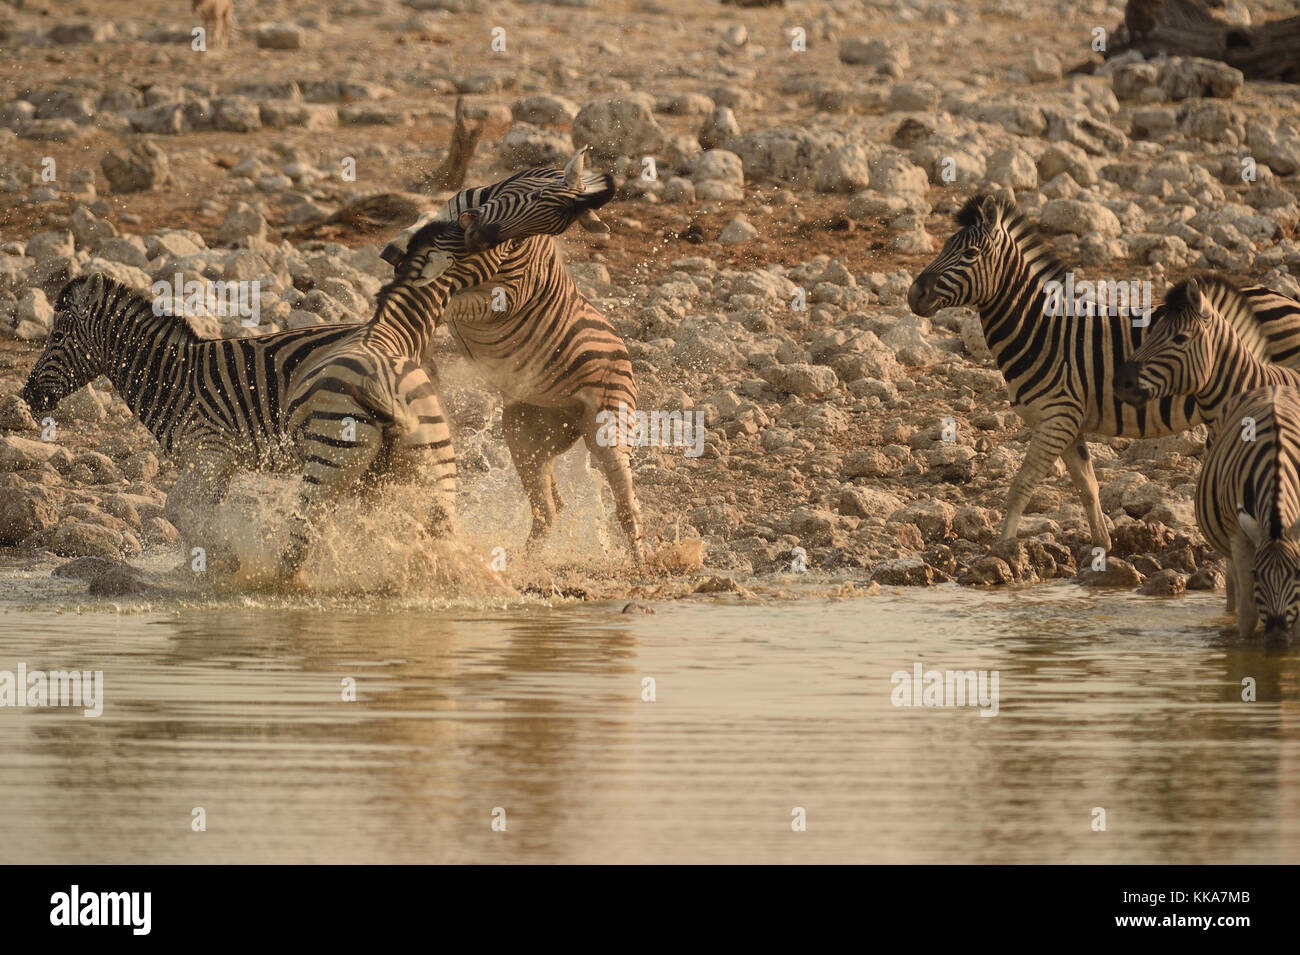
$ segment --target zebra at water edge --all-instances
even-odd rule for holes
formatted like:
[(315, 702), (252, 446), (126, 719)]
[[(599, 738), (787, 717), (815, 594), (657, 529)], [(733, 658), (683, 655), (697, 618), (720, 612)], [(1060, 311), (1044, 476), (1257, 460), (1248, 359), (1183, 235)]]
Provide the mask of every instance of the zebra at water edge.
[[(1030, 445), (1010, 487), (1000, 538), (1013, 539), (1032, 490), (1047, 477), (1058, 456), (1063, 460), (1087, 514), (1093, 544), (1110, 550), (1110, 539), (1098, 496), (1097, 483), (1084, 435), (1151, 437), (1181, 432), (1202, 420), (1192, 397), (1162, 398), (1137, 408), (1122, 401), (1113, 388), (1115, 371), (1142, 340), (1146, 325), (1129, 314), (1050, 314), (1048, 283), (1067, 281), (1068, 271), (1013, 202), (1003, 197), (977, 196), (967, 202), (955, 217), (959, 227), (936, 257), (913, 281), (907, 301), (917, 315), (930, 316), (945, 307), (968, 306), (978, 309), (985, 340), (1005, 380), (1012, 406), (1032, 431)], [(1300, 362), (1300, 303), (1266, 289), (1245, 289), (1256, 303), (1244, 332), (1248, 340), (1261, 341), (1254, 325), (1264, 324), (1262, 346), (1272, 359)]]
[(1266, 386), (1229, 398), (1221, 408), (1221, 432), (1207, 452), (1197, 483), (1195, 507), (1198, 524), (1208, 543), (1227, 559), (1227, 612), (1236, 611), (1238, 632), (1242, 638), (1252, 635), (1262, 617), (1265, 642), (1287, 644), (1294, 639), (1300, 620), (1300, 390), (1284, 386)]
[[(431, 516), (446, 517), (454, 484), (454, 463), (449, 432), (429, 377), (419, 364), (438, 313), (450, 290), (485, 279), (518, 244), (510, 241), (486, 254), (467, 255), (458, 224), (441, 223), (425, 232), (421, 251), (398, 269), (399, 279), (380, 292), (380, 307), (371, 323), (311, 327), (255, 338), (204, 340), (182, 320), (156, 312), (153, 300), (99, 275), (71, 281), (58, 297), (53, 331), (24, 388), (22, 397), (40, 414), (100, 374), (105, 374), (182, 470), (168, 500), (167, 515), (189, 541), (214, 542), (211, 509), (225, 499), (236, 470), (307, 470), (294, 539), (280, 570), (285, 577), (300, 563), (311, 519), (319, 510), (316, 500), (336, 491), (340, 481), (359, 477), (371, 483), (420, 468), (403, 467), (419, 457), (433, 479)], [(329, 367), (328, 356), (348, 344), (354, 348)], [(358, 461), (369, 453), (372, 466), (361, 470)], [(321, 421), (328, 425), (326, 432), (306, 430)], [(441, 285), (421, 287), (435, 277)], [(360, 437), (361, 449), (347, 447)]]
[[(562, 171), (545, 168), (524, 171), (486, 190), (473, 190), (452, 199), (440, 213), (424, 217), (391, 242), (382, 254), (387, 262), (399, 261), (417, 230), (432, 220), (452, 218), (466, 227), (466, 247), (520, 238), (516, 251), (507, 256), (485, 290), (475, 298), (453, 299), (442, 319), (458, 349), (504, 397), (503, 424), (507, 446), (532, 510), (531, 546), (543, 539), (563, 505), (554, 476), (554, 461), (581, 438), (611, 487), (617, 517), (634, 560), (643, 560), (642, 521), (625, 446), (598, 441), (600, 415), (635, 414), (638, 393), (626, 345), (608, 320), (581, 295), (559, 256), (550, 235), (559, 233), (556, 223), (580, 206), (588, 214), (614, 197), (613, 177), (583, 172), (585, 150), (577, 152)], [(495, 308), (497, 294), (504, 297), (504, 308)]]

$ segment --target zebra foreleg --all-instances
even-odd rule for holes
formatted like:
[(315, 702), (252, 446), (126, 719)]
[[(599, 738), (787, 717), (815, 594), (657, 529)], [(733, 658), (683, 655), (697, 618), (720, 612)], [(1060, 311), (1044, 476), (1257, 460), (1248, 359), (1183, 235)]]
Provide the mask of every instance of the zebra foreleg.
[[(178, 529), (187, 558), (195, 557), (194, 548), (203, 548), (203, 568), (233, 572), (237, 567), (237, 559), (228, 541), (218, 537), (214, 511), (226, 500), (236, 468), (233, 461), (224, 454), (206, 454), (195, 458), (182, 470), (166, 499), (163, 515)], [(190, 561), (190, 567), (199, 566)]]
[(1231, 551), (1229, 572), (1235, 579), (1238, 633), (1243, 638), (1249, 638), (1254, 632), (1259, 619), (1254, 593), (1254, 583), (1253, 564), (1255, 548), (1243, 533), (1237, 532), (1232, 535), (1230, 542)]
[(503, 428), (507, 446), (531, 508), (532, 522), (527, 546), (535, 546), (547, 534), (563, 504), (554, 479), (554, 460), (576, 442), (581, 435), (580, 412), (573, 409), (546, 408), (522, 403), (509, 403), (503, 410)]
[(1081, 436), (1078, 441), (1066, 447), (1062, 453), (1062, 458), (1079, 495), (1080, 501), (1086, 513), (1092, 536), (1093, 545), (1105, 548), (1109, 552), (1110, 541), (1099, 499), (1098, 487), (1091, 458), (1084, 440)]
[[(1000, 541), (1015, 540), (1017, 530), (1032, 491), (1045, 479), (1055, 462), (1080, 437), (1078, 422), (1068, 418), (1059, 417), (1040, 422), (1035, 428), (1021, 467), (1013, 479), (1008, 495), (1006, 513), (1000, 531)], [(1109, 550), (1110, 540), (1104, 526), (1092, 528), (1093, 544)]]
[(409, 421), (413, 423), (413, 429), (405, 432), (395, 441), (389, 464), (378, 477), (386, 483), (416, 486), (427, 491), (422, 522), (430, 537), (451, 536), (455, 532), (456, 462), (450, 430), (432, 383), (427, 381), (417, 385), (407, 378), (403, 383)]

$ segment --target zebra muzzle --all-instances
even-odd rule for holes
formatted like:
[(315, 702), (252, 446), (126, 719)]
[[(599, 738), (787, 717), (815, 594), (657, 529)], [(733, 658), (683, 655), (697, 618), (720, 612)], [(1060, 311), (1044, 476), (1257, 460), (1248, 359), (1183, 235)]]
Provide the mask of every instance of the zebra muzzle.
[(1118, 368), (1116, 373), (1114, 385), (1114, 392), (1121, 400), (1131, 404), (1142, 404), (1150, 400), (1150, 390), (1143, 386), (1140, 379), (1141, 365), (1129, 361)]
[(933, 315), (937, 310), (931, 300), (930, 289), (919, 277), (911, 286), (908, 293), (908, 305), (912, 312), (918, 316), (927, 317)]

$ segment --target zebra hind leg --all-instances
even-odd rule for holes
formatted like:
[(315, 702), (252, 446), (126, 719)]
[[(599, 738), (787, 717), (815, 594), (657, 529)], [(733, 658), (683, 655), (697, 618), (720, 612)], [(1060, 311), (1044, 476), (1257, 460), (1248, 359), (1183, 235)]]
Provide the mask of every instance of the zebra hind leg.
[(1098, 486), (1091, 458), (1083, 437), (1063, 450), (1062, 457), (1068, 472), (1078, 492), (1081, 503), (1086, 513), (1094, 545), (1110, 550), (1110, 539), (1106, 528), (1104, 515), (1100, 504)]
[(634, 489), (629, 461), (630, 449), (618, 443), (604, 446), (597, 440), (598, 428), (592, 414), (590, 425), (585, 433), (587, 447), (599, 465), (609, 484), (614, 497), (616, 515), (627, 539), (632, 558), (638, 563), (644, 562), (646, 555), (642, 538), (641, 513)]
[(582, 433), (580, 425), (581, 412), (574, 409), (545, 408), (516, 402), (507, 404), (503, 410), (503, 426), (506, 442), (532, 511), (532, 524), (528, 540), (529, 547), (536, 546), (549, 530), (563, 504), (554, 479), (554, 460), (576, 442)]

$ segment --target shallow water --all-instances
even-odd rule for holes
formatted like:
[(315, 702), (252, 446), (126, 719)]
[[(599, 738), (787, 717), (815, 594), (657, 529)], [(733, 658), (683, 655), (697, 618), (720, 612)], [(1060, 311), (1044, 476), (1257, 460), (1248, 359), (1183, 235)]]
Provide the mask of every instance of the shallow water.
[[(115, 612), (111, 605), (57, 596), (70, 585), (8, 571), (0, 581), (1, 668), (103, 670), (105, 706), (99, 719), (71, 709), (0, 708), (0, 862), (685, 862), (1300, 862), (1300, 651), (1269, 652), (1221, 634), (1221, 596), (1162, 600), (1056, 584), (1021, 590), (913, 589), (864, 598), (739, 601), (733, 596), (655, 603), (655, 615), (622, 614), (618, 604), (464, 606), (327, 599), (308, 603), (244, 597)], [(924, 668), (999, 671), (998, 713), (987, 719), (976, 708), (894, 707), (891, 674)], [(1258, 702), (1241, 702), (1242, 677), (1256, 679)], [(356, 678), (359, 701), (342, 702), (341, 680)], [(206, 832), (190, 831), (193, 808), (206, 811)], [(795, 806), (806, 810), (807, 831), (791, 831)], [(1106, 831), (1092, 831), (1095, 807), (1106, 809)], [(646, 676), (654, 679), (655, 701), (641, 699)], [(504, 809), (505, 832), (491, 828), (496, 808)]]

